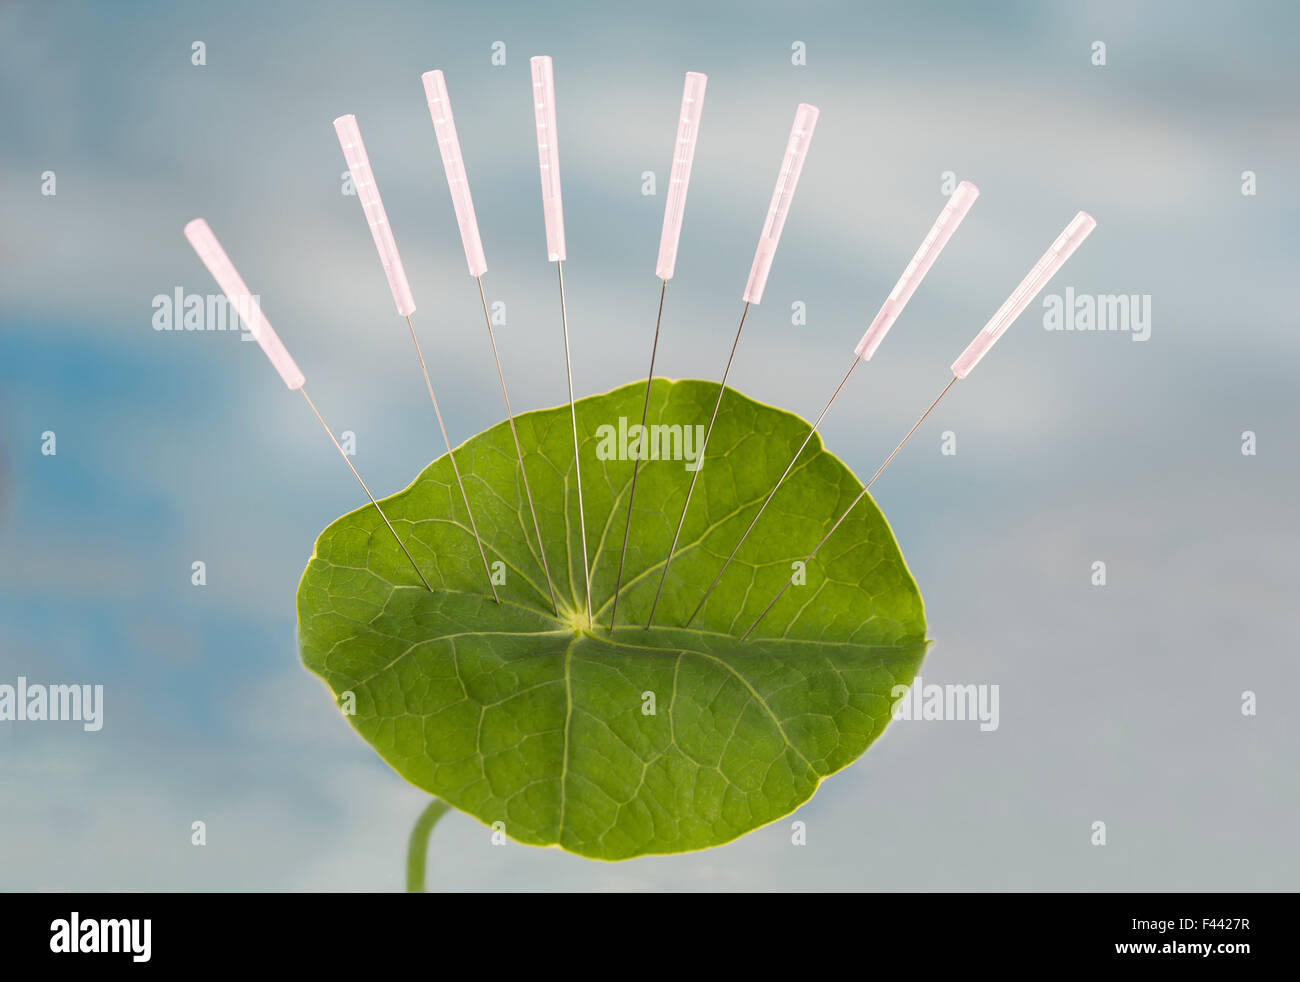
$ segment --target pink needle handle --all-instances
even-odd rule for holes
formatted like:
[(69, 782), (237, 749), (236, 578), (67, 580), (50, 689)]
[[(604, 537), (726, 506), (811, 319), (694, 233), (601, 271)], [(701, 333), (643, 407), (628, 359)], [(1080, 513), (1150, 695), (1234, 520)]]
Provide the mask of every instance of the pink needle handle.
[(777, 246), (802, 169), (819, 114), (819, 108), (806, 104), (800, 104), (797, 109), (782, 164), (752, 265), (743, 299), (747, 303), (760, 304)]
[(424, 73), (422, 79), (469, 269), (470, 276), (477, 278), (486, 272), (487, 266), (462, 154), (443, 73), (440, 69)]
[(1096, 220), (1081, 210), (1068, 225), (1030, 272), (953, 364), (952, 371), (957, 378), (964, 379), (1011, 324), (1035, 297), (1096, 226)]
[(657, 264), (656, 275), (665, 281), (673, 278), (688, 189), (708, 76), (690, 71), (686, 75), (676, 138)]
[(300, 389), (305, 382), (305, 378), (261, 310), (257, 300), (248, 288), (205, 220), (197, 217), (184, 227), (184, 234), (260, 347), (289, 389)]
[(368, 158), (355, 116), (349, 114), (334, 119), (334, 127), (373, 238), (400, 317), (410, 316), (416, 309), (413, 298)]
[(566, 258), (564, 225), (557, 139), (556, 113), (552, 59), (548, 56), (535, 56), (530, 59), (544, 217), (546, 230), (548, 261), (562, 261)]
[(979, 189), (970, 182), (963, 181), (955, 189), (932, 227), (855, 349), (855, 353), (860, 360), (869, 361), (904, 308), (980, 194)]

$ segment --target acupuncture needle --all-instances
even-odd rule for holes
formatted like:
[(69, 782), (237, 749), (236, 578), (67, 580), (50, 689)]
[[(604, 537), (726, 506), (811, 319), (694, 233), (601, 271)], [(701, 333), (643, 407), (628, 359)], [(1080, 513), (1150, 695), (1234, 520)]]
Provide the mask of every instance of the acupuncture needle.
[(458, 136), (443, 72), (435, 69), (421, 76), (470, 274), (475, 279), (517, 457), (524, 490), (535, 531), (542, 568), (546, 578), (554, 613), (559, 616), (554, 586), (546, 557), (545, 546), (528, 480), (524, 460), (484, 292), (482, 278), (487, 269), (487, 265)]
[[(1095, 219), (1081, 210), (1070, 222), (1024, 279), (952, 365), (953, 377), (881, 465), (862, 490), (840, 516), (803, 562), (804, 569), (867, 493), (871, 486), (958, 380), (965, 378), (1096, 226)], [(742, 636), (740, 640), (746, 640), (793, 582), (792, 576), (783, 585)]]
[(326, 432), (380, 516), (426, 589), (433, 591), (401, 538), (317, 409), (305, 390), (305, 377), (262, 312), (258, 303), (204, 219), (196, 217), (183, 228), (185, 236), (251, 334), (289, 389), (300, 391), (314, 415)]
[(696, 482), (704, 465), (707, 446), (726, 389), (726, 385), (750, 306), (760, 302), (819, 114), (818, 108), (808, 104), (800, 104), (797, 109), (771, 201), (759, 239), (743, 298), (745, 304), (719, 387), (716, 401), (699, 451), (698, 462), (687, 491), (681, 514), (664, 565), (654, 600), (645, 627), (651, 628), (688, 511)]
[(624, 536), (610, 613), (610, 632), (614, 629), (632, 517), (633, 505), (640, 462), (644, 452), (646, 425), (667, 285), (674, 274), (680, 236), (707, 81), (707, 75), (688, 71), (685, 80), (674, 149), (656, 270), (656, 274), (662, 283), (656, 319), (641, 421), (642, 442), (633, 458), (634, 465), (629, 493)]
[(452, 447), (411, 317), (416, 308), (410, 288), (385, 211), (355, 116), (348, 114), (334, 119), (334, 127), (395, 302), (398, 314), (406, 320), (440, 430), (447, 448), (449, 460), (463, 500), (493, 598), (499, 604), (500, 600)]
[(943, 209), (855, 349), (853, 362), (812, 425), (810, 430), (717, 573), (695, 609), (683, 626), (688, 627), (698, 615), (730, 564), (793, 468), (854, 371), (861, 362), (869, 361), (900, 314), (980, 194), (975, 184), (963, 180), (953, 191)]

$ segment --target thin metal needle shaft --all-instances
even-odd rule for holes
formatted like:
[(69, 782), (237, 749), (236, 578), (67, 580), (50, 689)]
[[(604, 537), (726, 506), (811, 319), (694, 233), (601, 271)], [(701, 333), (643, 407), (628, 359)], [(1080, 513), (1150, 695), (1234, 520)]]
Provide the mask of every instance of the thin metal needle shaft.
[[(632, 515), (632, 510), (641, 455), (639, 451), (634, 460), (634, 467), (629, 495), (625, 532), (611, 608), (610, 623), (610, 632), (614, 631), (615, 621)], [(645, 447), (648, 406), (654, 375), (654, 368), (660, 333), (667, 283), (666, 277), (662, 282), (661, 295), (659, 303), (641, 421), (641, 435), (640, 450)]]
[(399, 546), (410, 562), (424, 586), (432, 592), (431, 587), (406, 547), (398, 536), (393, 526), (364, 482), (349, 458), (316, 408), (303, 387), (299, 389), (311, 410), (326, 432), (383, 520)]
[(694, 611), (683, 625), (688, 627), (699, 613), (703, 606), (770, 502), (794, 467), (800, 456), (818, 429), (822, 420), (844, 387), (861, 360), (855, 357), (853, 363), (814, 422), (808, 434), (795, 452), (786, 468), (764, 501), (707, 589)]
[(651, 626), (663, 589), (676, 546), (682, 530), (696, 482), (704, 464), (706, 450), (725, 390), (727, 380), (743, 329), (750, 303), (746, 301), (723, 375), (720, 381), (718, 394), (706, 433), (697, 458), (697, 467), (693, 474), (676, 531), (666, 559), (654, 601), (646, 625), (647, 631)]
[(521, 446), (519, 440), (493, 331), (491, 320), (486, 303), (481, 276), (477, 276), (476, 280), (491, 346), (495, 361), (508, 419), (515, 445), (524, 488), (537, 538), (542, 567), (546, 577), (554, 612), (558, 617), (558, 606), (545, 552), (545, 547), (527, 477)]
[(583, 504), (578, 438), (567, 321), (562, 265), (561, 260), (556, 263), (559, 281), (560, 299), (565, 352), (575, 456), (575, 477), (577, 488), (580, 528), (580, 535), (582, 540), (584, 573), (586, 592), (586, 608), (589, 630), (593, 626), (592, 619), (590, 577), (585, 530), (585, 520)]
[[(833, 534), (867, 493), (876, 480), (958, 380), (955, 375), (930, 405), (873, 475), (860, 493), (837, 520), (804, 561), (805, 566), (810, 563), (820, 549)], [(787, 579), (782, 587), (750, 626), (740, 640), (745, 640), (781, 597), (791, 584), (791, 579)]]
[(468, 514), (472, 532), (478, 546), (484, 569), (495, 602), (501, 604), (496, 590), (481, 538), (479, 534), (452, 448), (434, 391), (429, 374), (411, 318), (408, 314), (406, 319), (422, 370), (441, 433), (448, 450), (448, 456)]

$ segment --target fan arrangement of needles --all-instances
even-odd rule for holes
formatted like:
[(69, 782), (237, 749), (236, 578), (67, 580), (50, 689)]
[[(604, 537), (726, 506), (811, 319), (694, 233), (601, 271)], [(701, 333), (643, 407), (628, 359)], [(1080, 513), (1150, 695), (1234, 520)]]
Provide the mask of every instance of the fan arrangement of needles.
[(341, 116), (334, 125), (398, 311), (405, 320), (447, 451), (398, 493), (377, 500), (304, 390), (305, 379), (204, 219), (189, 222), (186, 236), (287, 386), (300, 391), (370, 500), (322, 531), (298, 588), (297, 606), (301, 659), (326, 685), (355, 730), (405, 779), (517, 841), (607, 860), (701, 849), (726, 842), (790, 813), (811, 797), (823, 779), (856, 760), (888, 724), (892, 705), (915, 677), (928, 647), (921, 595), (868, 489), (957, 380), (963, 380), (1096, 225), (1080, 211), (952, 366), (947, 385), (865, 485), (821, 443), (818, 427), (859, 363), (870, 359), (980, 193), (969, 181), (957, 186), (856, 349), (848, 371), (814, 422), (757, 402), (726, 386), (750, 307), (760, 303), (819, 114), (814, 106), (799, 104), (745, 289), (740, 322), (719, 382), (657, 378), (655, 366), (668, 282), (673, 277), (707, 77), (686, 74), (656, 272), (662, 283), (647, 379), (580, 400), (574, 394), (564, 293), (565, 242), (552, 59), (535, 57), (531, 69), (548, 260), (556, 265), (570, 399), (562, 407), (519, 413), (512, 409), (482, 282), (487, 266), (443, 73), (425, 73), (423, 83), (471, 277), (475, 279), (506, 412), (504, 421), (453, 448), (412, 319), (415, 305), (355, 117)]

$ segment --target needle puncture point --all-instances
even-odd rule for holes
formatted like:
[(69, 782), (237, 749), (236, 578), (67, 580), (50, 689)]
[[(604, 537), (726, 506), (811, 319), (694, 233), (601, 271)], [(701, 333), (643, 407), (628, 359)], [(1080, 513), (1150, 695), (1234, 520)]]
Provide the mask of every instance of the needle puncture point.
[(749, 308), (760, 302), (819, 115), (817, 107), (801, 103), (797, 109), (773, 193), (761, 232), (743, 297), (744, 307), (730, 353), (719, 384), (717, 397), (698, 455), (698, 464), (692, 476), (682, 510), (663, 569), (645, 628), (649, 629), (652, 625), (688, 511), (696, 482), (705, 462), (707, 446), (721, 403)]
[[(867, 493), (889, 464), (956, 383), (968, 374), (1086, 238), (1097, 225), (1088, 213), (1080, 211), (1058, 237), (952, 366), (953, 377), (872, 476), (858, 495), (839, 517), (803, 562), (805, 568)], [(746, 640), (792, 583), (788, 578), (739, 640)]]
[(432, 588), (390, 521), (324, 420), (305, 390), (305, 377), (280, 340), (236, 269), (205, 220), (198, 217), (184, 227), (184, 234), (222, 291), (289, 389), (300, 391), (315, 417), (320, 423), (385, 524), (425, 588), (432, 592)]
[(483, 544), (455, 457), (411, 316), (416, 307), (355, 116), (343, 115), (334, 120), (334, 127), (367, 221), (399, 315), (406, 320), (441, 434), (446, 445), (451, 468), (461, 494), (493, 599), (499, 604), (499, 598)]

